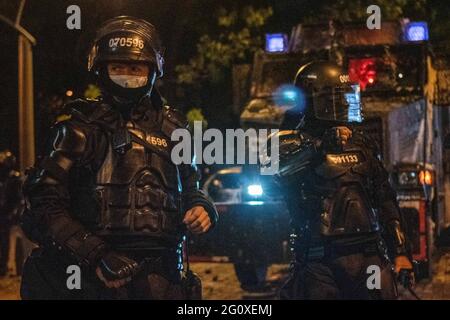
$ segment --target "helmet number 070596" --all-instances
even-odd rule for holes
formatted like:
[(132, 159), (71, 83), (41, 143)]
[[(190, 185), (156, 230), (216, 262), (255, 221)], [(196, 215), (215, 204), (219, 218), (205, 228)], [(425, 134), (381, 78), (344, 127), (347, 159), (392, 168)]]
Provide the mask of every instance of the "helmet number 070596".
[(144, 41), (140, 39), (136, 38), (126, 37), (128, 38), (122, 37), (118, 37), (114, 38), (109, 39), (109, 47), (119, 47), (117, 46), (124, 47), (135, 47), (141, 49), (145, 48), (144, 47)]

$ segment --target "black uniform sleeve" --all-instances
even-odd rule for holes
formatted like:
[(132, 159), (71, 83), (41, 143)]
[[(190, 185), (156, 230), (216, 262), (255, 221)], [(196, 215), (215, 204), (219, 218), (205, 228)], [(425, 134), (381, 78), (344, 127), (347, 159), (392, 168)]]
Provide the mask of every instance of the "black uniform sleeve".
[[(200, 176), (196, 164), (194, 163), (195, 155), (191, 159), (191, 164), (182, 164), (178, 166), (179, 169), (180, 179), (182, 190), (182, 207), (184, 211), (186, 211), (196, 206), (202, 206), (207, 211), (213, 226), (218, 222), (218, 214), (216, 208), (213, 203), (199, 187)], [(169, 138), (174, 130), (179, 128), (188, 129), (188, 123), (184, 115), (175, 109), (165, 106), (163, 110), (163, 114), (164, 118), (162, 126), (162, 130)]]
[(45, 246), (54, 246), (58, 249), (73, 256), (81, 264), (95, 266), (107, 249), (106, 243), (101, 239), (93, 235), (75, 219), (70, 215), (69, 208), (68, 175), (72, 167), (80, 163), (86, 153), (86, 147), (88, 143), (88, 136), (77, 124), (69, 120), (55, 126), (49, 140), (49, 146), (35, 166), (28, 174), (24, 186), (24, 192), (27, 202), (27, 208), (22, 218), (22, 228), (29, 238)]
[(180, 171), (182, 187), (182, 205), (184, 210), (186, 211), (196, 206), (202, 206), (207, 211), (213, 226), (217, 223), (218, 219), (218, 214), (216, 209), (214, 205), (210, 199), (206, 195), (203, 191), (199, 189), (199, 174), (197, 168), (195, 164), (190, 165), (186, 164), (180, 165)]
[(376, 189), (375, 198), (379, 211), (379, 217), (390, 253), (395, 256), (402, 255), (409, 255), (408, 243), (404, 231), (403, 218), (396, 199), (396, 193), (391, 186), (388, 180), (388, 175), (380, 161), (376, 160), (376, 167), (374, 181), (375, 191)]
[(398, 206), (396, 193), (389, 181), (389, 176), (381, 160), (381, 153), (377, 143), (365, 136), (360, 139), (363, 146), (368, 149), (371, 160), (371, 167), (373, 187), (373, 201), (378, 210), (380, 223), (382, 228), (384, 238), (387, 244), (390, 256), (410, 255), (409, 243), (405, 234), (402, 214)]

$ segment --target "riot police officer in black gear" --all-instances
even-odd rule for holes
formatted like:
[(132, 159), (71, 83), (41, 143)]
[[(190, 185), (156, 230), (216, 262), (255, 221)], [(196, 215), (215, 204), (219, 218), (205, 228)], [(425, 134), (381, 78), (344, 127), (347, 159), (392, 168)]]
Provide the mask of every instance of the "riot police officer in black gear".
[(3, 276), (7, 274), (8, 257), (10, 241), (10, 231), (12, 226), (17, 223), (16, 219), (21, 208), (22, 201), (21, 192), (21, 176), (19, 172), (15, 170), (16, 162), (16, 158), (11, 151), (7, 150), (0, 151), (0, 276)]
[[(173, 299), (188, 298), (185, 283), (197, 283), (191, 279), (184, 281), (182, 270), (182, 244), (186, 231), (198, 234), (208, 231), (217, 221), (217, 213), (214, 206), (198, 187), (198, 177), (195, 164), (174, 165), (171, 159), (171, 134), (175, 129), (188, 127), (184, 116), (175, 110), (162, 104), (162, 100), (153, 87), (155, 80), (163, 75), (163, 61), (160, 42), (154, 26), (143, 20), (122, 16), (108, 21), (99, 29), (89, 57), (88, 67), (97, 77), (103, 96), (97, 100), (78, 99), (67, 105), (68, 119), (56, 124), (46, 150), (29, 172), (25, 185), (27, 208), (22, 219), (22, 226), (28, 237), (39, 244), (25, 263), (21, 289), (22, 298), (89, 299)], [(79, 265), (81, 274), (80, 290), (70, 290), (67, 271), (69, 265)]]
[(302, 66), (296, 75), (295, 84), (305, 99), (305, 105), (297, 107), (302, 108), (302, 116), (296, 130), (286, 130), (278, 132), (279, 144), (279, 170), (276, 177), (283, 190), (287, 190), (286, 198), (292, 221), (293, 233), (291, 241), (295, 255), (291, 276), (280, 292), (282, 299), (395, 299), (397, 294), (394, 271), (412, 270), (407, 242), (402, 227), (402, 217), (396, 201), (396, 196), (388, 181), (388, 176), (380, 160), (380, 154), (376, 143), (355, 126), (363, 120), (358, 85), (350, 83), (349, 76), (338, 66), (326, 61), (316, 61)]

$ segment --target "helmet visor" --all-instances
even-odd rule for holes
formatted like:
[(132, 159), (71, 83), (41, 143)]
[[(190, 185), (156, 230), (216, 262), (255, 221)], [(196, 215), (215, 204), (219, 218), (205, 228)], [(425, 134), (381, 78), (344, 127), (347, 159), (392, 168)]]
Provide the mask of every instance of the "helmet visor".
[(341, 86), (325, 87), (317, 91), (313, 92), (312, 100), (315, 116), (316, 118), (321, 120), (341, 122), (345, 123), (358, 122), (362, 122), (363, 119), (362, 114), (362, 107), (360, 97), (360, 89), (358, 83), (350, 86)]

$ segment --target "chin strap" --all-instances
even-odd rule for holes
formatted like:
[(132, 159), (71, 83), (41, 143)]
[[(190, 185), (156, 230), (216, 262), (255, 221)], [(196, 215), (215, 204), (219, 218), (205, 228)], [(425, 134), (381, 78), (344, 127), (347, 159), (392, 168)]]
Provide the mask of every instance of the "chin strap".
[(129, 98), (113, 95), (111, 95), (111, 98), (113, 105), (117, 106), (120, 110), (130, 110), (136, 105), (140, 103), (146, 96), (146, 95), (138, 99)]
[(116, 105), (122, 106), (131, 105), (135, 103), (136, 102), (132, 99), (129, 99), (127, 98), (114, 95), (111, 95), (112, 102)]

